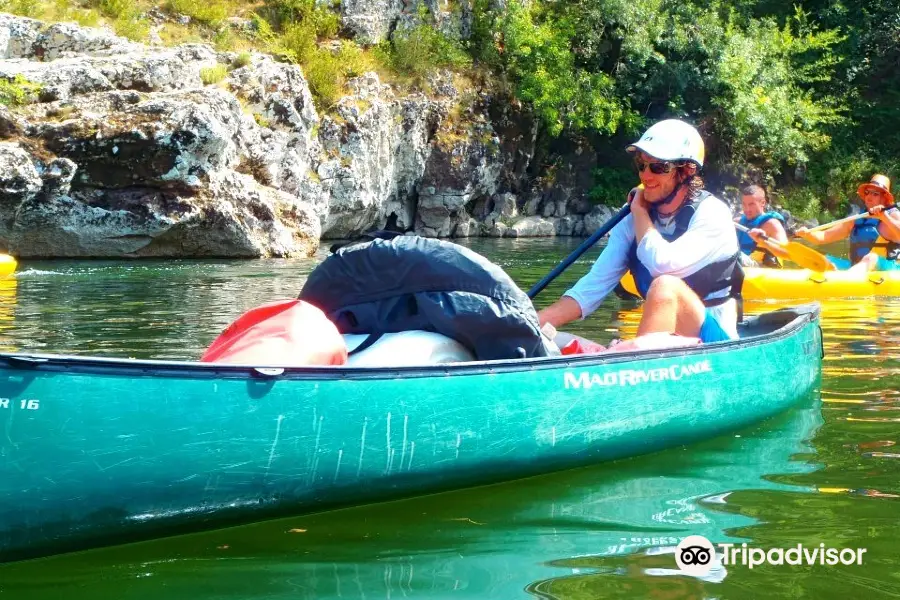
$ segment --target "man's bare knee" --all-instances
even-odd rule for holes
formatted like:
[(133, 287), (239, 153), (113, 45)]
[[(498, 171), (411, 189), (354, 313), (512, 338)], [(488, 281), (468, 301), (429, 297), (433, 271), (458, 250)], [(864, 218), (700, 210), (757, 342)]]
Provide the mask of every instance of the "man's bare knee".
[(670, 275), (662, 275), (653, 280), (648, 290), (646, 298), (647, 302), (662, 303), (677, 303), (682, 294), (683, 290), (686, 286), (682, 280)]

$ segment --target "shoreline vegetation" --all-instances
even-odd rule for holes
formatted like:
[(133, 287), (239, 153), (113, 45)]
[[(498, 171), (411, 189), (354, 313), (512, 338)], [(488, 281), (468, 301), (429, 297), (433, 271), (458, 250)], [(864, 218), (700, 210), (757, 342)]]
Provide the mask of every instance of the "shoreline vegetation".
[[(427, 74), (437, 69), (449, 69), (475, 86), (492, 89), (529, 108), (538, 119), (540, 144), (547, 149), (534, 177), (551, 178), (566, 156), (559, 147), (587, 147), (599, 155), (588, 196), (596, 201), (621, 197), (636, 178), (622, 148), (650, 122), (671, 116), (694, 121), (706, 138), (709, 161), (704, 175), (709, 187), (735, 198), (741, 184), (763, 183), (773, 190), (773, 201), (801, 219), (831, 220), (845, 213), (858, 185), (874, 172), (900, 175), (900, 138), (892, 126), (900, 115), (900, 29), (892, 2), (865, 0), (854, 11), (812, 1), (789, 4), (760, 0), (670, 2), (666, 0), (448, 0), (405, 4), (418, 7), (381, 42), (358, 41), (347, 27), (339, 0), (209, 0), (199, 3), (188, 0), (4, 0), (0, 10), (49, 22), (74, 21), (83, 26), (106, 27), (133, 41), (170, 46), (194, 42), (237, 53), (236, 66), (249, 61), (253, 50), (302, 67), (318, 110), (327, 113), (344, 94), (346, 80), (374, 69), (383, 81), (400, 89), (428, 91)], [(13, 107), (26, 100), (29, 81), (0, 81), (0, 103)], [(202, 73), (204, 83), (215, 83), (227, 75), (222, 67)]]

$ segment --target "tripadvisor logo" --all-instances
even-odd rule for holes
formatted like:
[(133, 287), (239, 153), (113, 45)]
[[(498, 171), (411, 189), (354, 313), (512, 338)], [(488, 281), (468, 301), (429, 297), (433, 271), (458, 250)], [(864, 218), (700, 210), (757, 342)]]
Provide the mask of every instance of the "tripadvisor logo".
[(704, 536), (692, 535), (683, 539), (676, 548), (675, 556), (676, 564), (682, 572), (694, 576), (706, 576), (717, 562), (724, 566), (741, 565), (752, 569), (757, 566), (766, 565), (782, 566), (821, 565), (827, 566), (846, 565), (862, 565), (866, 548), (840, 548), (826, 547), (824, 542), (810, 548), (798, 543), (795, 547), (766, 549), (749, 547), (748, 544), (719, 543), (717, 552), (714, 545)]
[(716, 553), (712, 543), (707, 538), (697, 535), (693, 535), (685, 538), (678, 544), (675, 554), (676, 563), (680, 570), (690, 575), (697, 576), (703, 576), (709, 573), (715, 561)]

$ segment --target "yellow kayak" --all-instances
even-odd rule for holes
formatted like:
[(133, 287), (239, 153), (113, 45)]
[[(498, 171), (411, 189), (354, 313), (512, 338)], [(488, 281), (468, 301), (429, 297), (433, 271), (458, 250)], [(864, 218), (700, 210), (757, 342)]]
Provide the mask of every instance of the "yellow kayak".
[(15, 258), (6, 254), (0, 254), (0, 278), (8, 277), (14, 273), (17, 267), (17, 262)]
[[(900, 269), (892, 271), (875, 271), (867, 273), (852, 273), (848, 271), (831, 271), (822, 273), (801, 269), (745, 268), (745, 279), (742, 290), (743, 297), (747, 299), (807, 299), (880, 296), (900, 296)], [(630, 272), (621, 281), (622, 286), (629, 294), (638, 295)]]

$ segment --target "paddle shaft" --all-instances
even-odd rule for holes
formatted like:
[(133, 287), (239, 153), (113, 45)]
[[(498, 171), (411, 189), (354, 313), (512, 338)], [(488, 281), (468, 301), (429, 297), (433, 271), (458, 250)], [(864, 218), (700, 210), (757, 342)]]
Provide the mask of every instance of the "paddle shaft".
[(858, 214), (847, 217), (828, 223), (816, 226), (808, 229), (807, 231), (811, 232), (824, 230), (847, 222), (854, 221), (861, 218), (872, 217), (868, 212), (864, 212)]
[(630, 204), (626, 204), (619, 212), (610, 219), (568, 256), (548, 274), (528, 291), (527, 295), (532, 299), (538, 294), (567, 268), (579, 258), (590, 248), (628, 215), (630, 211)]

